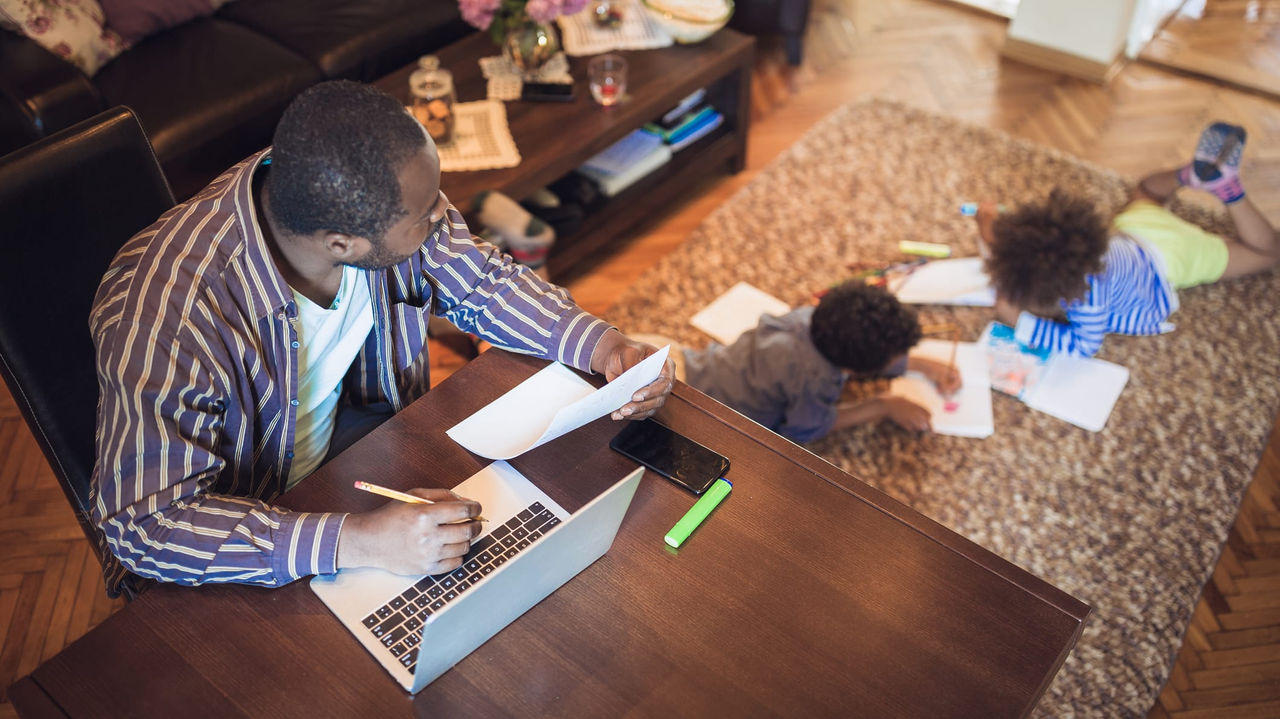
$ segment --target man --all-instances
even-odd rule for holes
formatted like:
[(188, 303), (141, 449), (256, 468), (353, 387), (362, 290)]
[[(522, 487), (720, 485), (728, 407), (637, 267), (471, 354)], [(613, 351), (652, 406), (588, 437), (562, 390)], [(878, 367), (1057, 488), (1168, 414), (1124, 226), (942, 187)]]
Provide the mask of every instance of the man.
[[(341, 81), (313, 86), (290, 105), (276, 130), (273, 146), (247, 159), (125, 244), (103, 279), (90, 321), (97, 352), (100, 396), (93, 518), (117, 564), (106, 569), (109, 592), (135, 591), (136, 575), (184, 584), (235, 582), (278, 586), (307, 575), (366, 565), (412, 575), (454, 569), (479, 531), (479, 505), (442, 490), (413, 490), (435, 504), (392, 503), (363, 514), (305, 514), (268, 504), (359, 434), (427, 391), (426, 325), (433, 312), (497, 345), (614, 377), (654, 351), (577, 308), (563, 289), (547, 284), (485, 244), (475, 245), (462, 218), (441, 192), (438, 154), (426, 133), (396, 100), (367, 86)], [(656, 381), (636, 394), (613, 418), (645, 418), (661, 406), (672, 385), (670, 364)]]

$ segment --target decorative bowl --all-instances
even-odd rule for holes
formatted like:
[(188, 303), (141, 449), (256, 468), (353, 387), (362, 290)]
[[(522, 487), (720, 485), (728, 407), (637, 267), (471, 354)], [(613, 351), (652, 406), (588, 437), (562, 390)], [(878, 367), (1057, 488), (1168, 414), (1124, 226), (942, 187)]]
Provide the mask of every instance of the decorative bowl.
[(700, 42), (706, 39), (726, 25), (734, 10), (733, 0), (642, 0), (642, 5), (658, 25), (680, 43), (689, 44)]

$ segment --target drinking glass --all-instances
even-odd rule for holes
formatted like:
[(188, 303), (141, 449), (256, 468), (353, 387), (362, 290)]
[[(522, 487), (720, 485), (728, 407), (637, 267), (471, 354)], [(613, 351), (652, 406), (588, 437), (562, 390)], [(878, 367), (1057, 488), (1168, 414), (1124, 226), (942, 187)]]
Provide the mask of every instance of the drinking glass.
[(620, 101), (625, 93), (627, 81), (627, 62), (623, 57), (613, 54), (604, 54), (591, 59), (588, 64), (589, 87), (592, 95), (596, 102), (606, 107), (612, 106)]

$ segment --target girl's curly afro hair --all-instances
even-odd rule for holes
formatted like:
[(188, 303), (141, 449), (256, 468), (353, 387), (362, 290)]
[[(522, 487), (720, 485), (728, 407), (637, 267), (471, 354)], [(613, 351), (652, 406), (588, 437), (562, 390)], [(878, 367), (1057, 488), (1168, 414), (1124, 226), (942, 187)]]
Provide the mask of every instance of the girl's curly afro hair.
[(993, 240), (986, 266), (994, 286), (1002, 297), (1023, 308), (1046, 309), (1058, 307), (1060, 301), (1080, 298), (1086, 287), (1085, 276), (1101, 271), (1103, 255), (1109, 240), (1108, 228), (1091, 203), (1055, 187), (1046, 202), (1039, 204), (1024, 204), (1012, 213), (1002, 214), (992, 227)]

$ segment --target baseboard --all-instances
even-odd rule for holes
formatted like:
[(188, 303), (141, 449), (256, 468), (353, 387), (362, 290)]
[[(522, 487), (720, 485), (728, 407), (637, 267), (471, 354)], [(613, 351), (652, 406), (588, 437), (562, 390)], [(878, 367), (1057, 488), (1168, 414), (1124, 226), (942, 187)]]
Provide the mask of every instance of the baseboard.
[(1010, 37), (1006, 37), (1000, 53), (1006, 58), (1044, 69), (1062, 73), (1070, 76), (1105, 85), (1123, 68), (1127, 61), (1122, 52), (1118, 52), (1115, 58), (1109, 63), (1100, 62), (1051, 48)]

